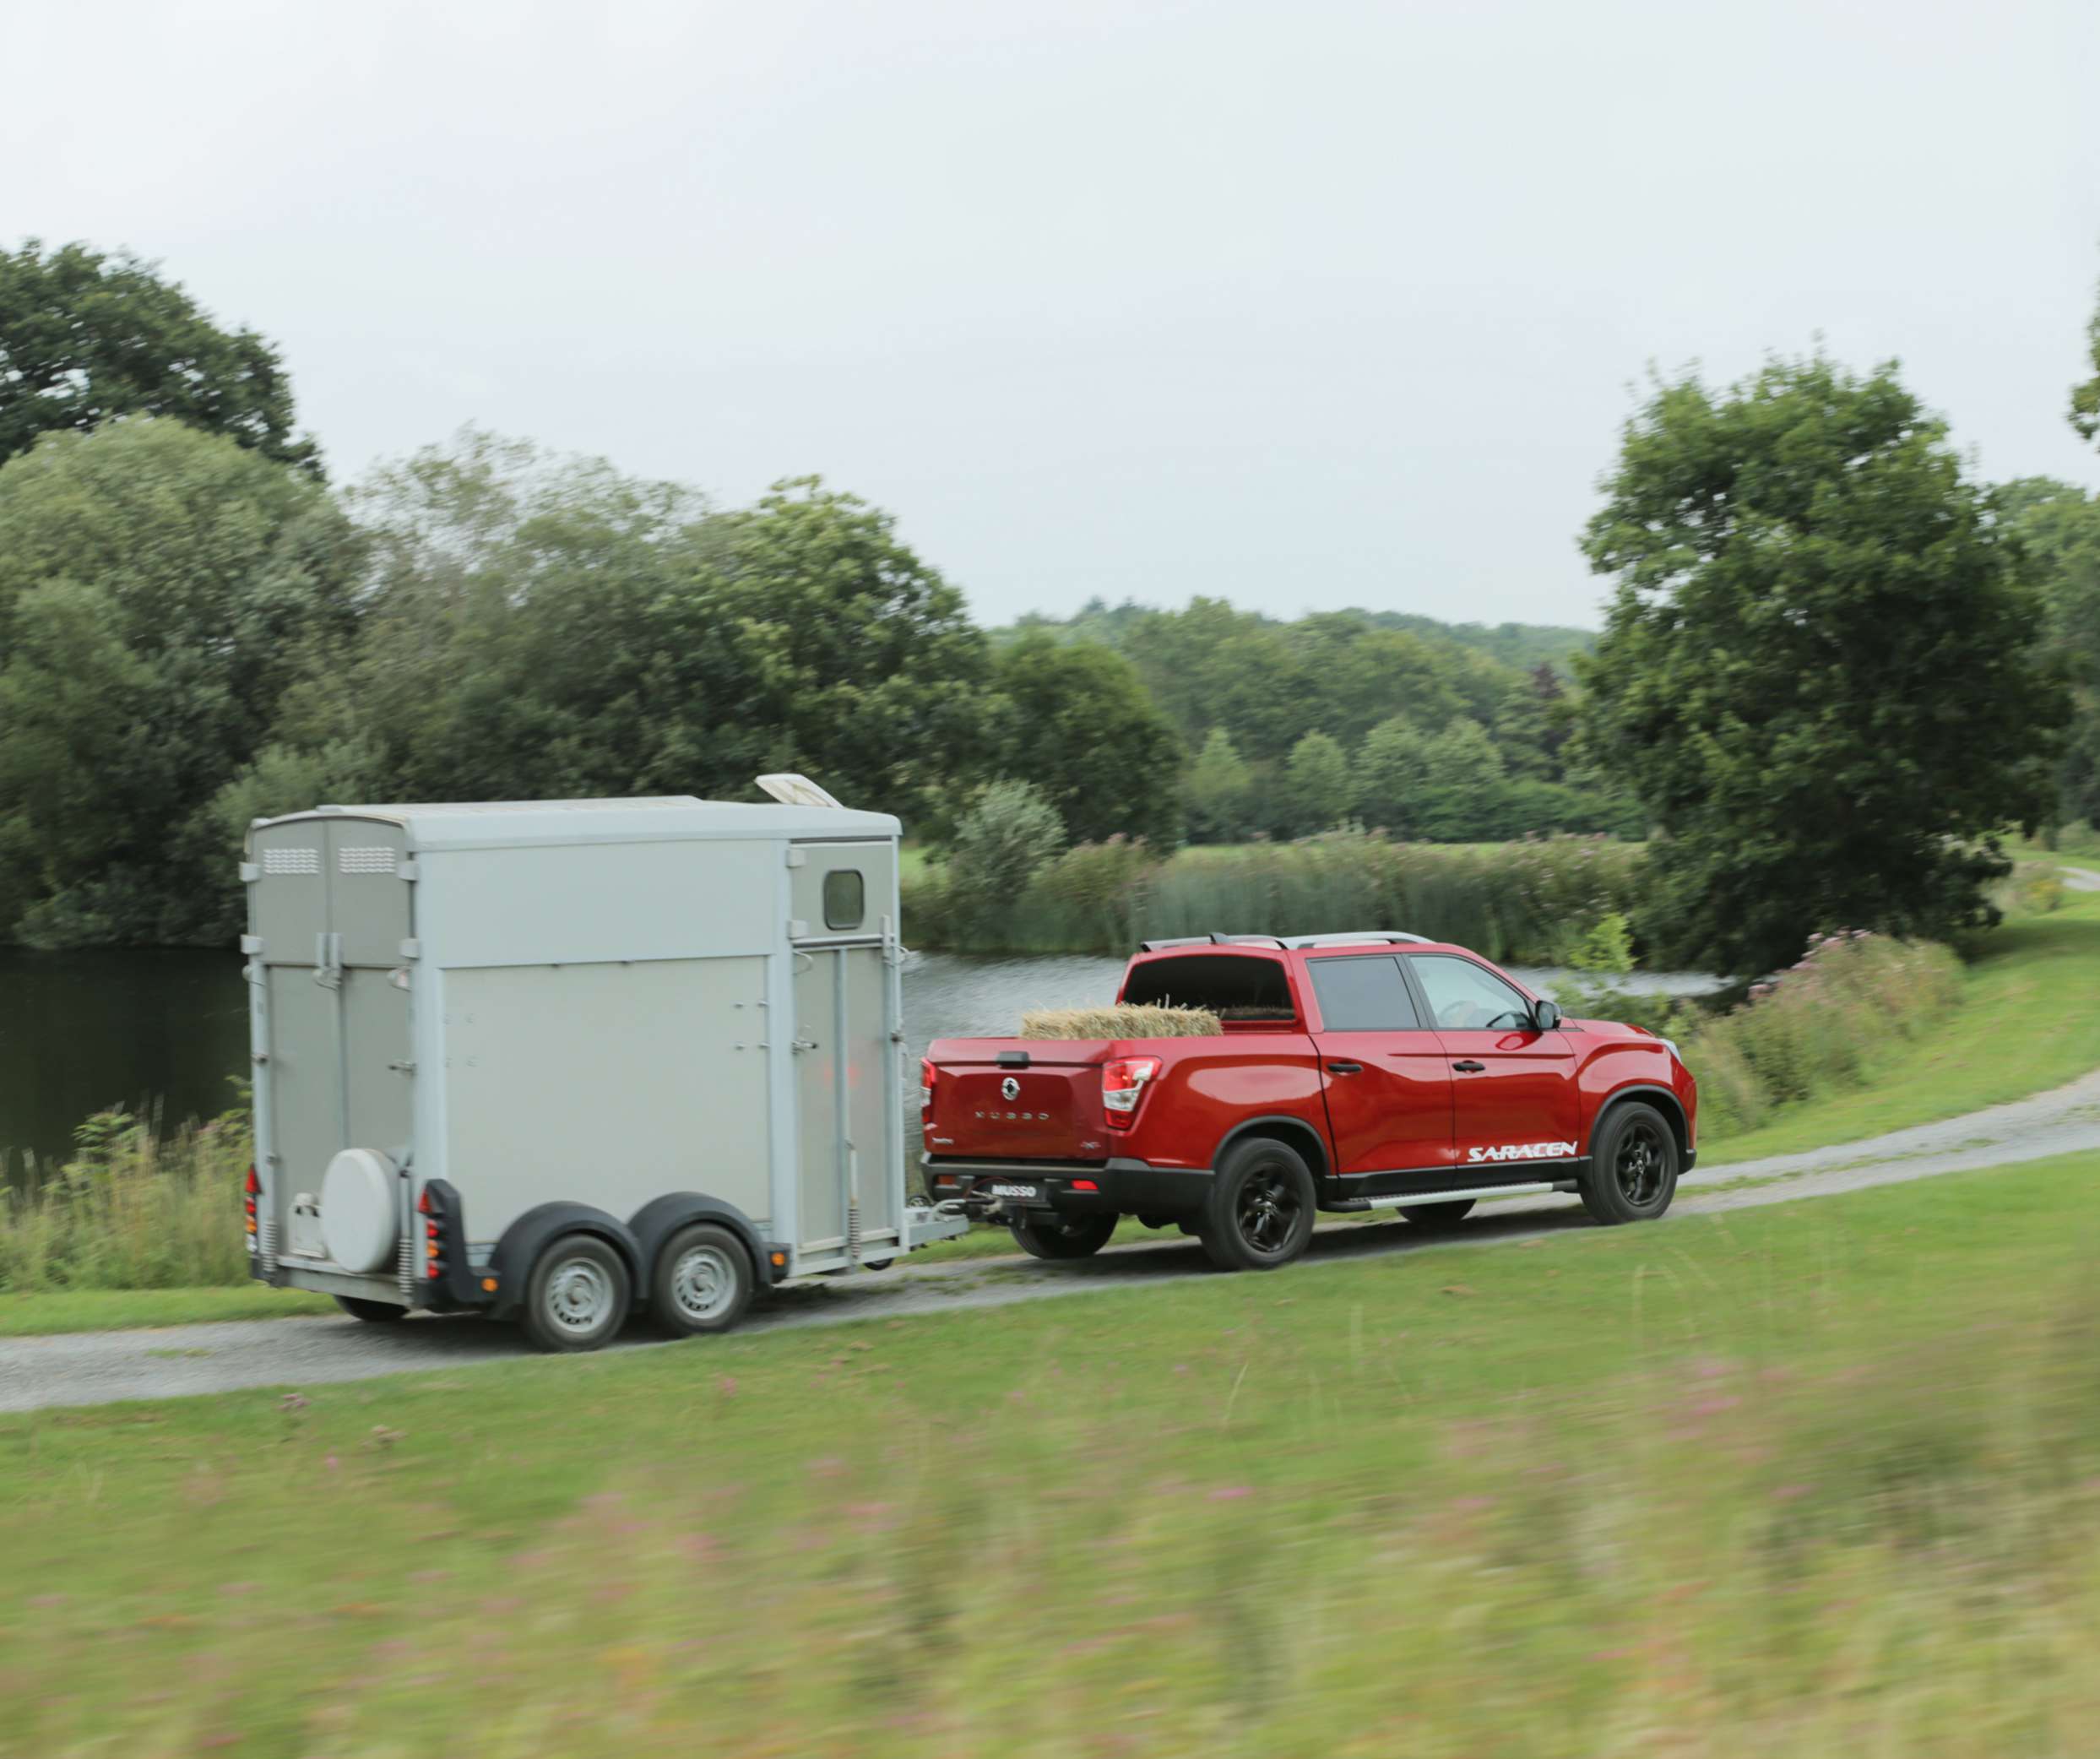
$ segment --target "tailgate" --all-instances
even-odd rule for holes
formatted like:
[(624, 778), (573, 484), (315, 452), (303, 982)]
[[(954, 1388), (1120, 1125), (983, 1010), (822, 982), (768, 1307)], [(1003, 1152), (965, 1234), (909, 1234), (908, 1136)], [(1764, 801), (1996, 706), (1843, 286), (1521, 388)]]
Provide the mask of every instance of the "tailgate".
[(1028, 1160), (1102, 1161), (1110, 1155), (1099, 1072), (1111, 1047), (1104, 1040), (936, 1040), (927, 1054), (935, 1071), (931, 1123), (925, 1132), (926, 1150), (935, 1157)]

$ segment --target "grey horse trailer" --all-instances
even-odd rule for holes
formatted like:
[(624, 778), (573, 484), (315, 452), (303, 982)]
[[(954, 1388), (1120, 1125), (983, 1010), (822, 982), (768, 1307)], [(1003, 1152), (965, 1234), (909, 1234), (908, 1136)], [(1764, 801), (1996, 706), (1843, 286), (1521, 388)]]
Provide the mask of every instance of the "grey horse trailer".
[(518, 1319), (543, 1349), (594, 1349), (638, 1311), (676, 1335), (726, 1330), (761, 1291), (790, 1277), (876, 1268), (967, 1224), (906, 1201), (896, 818), (844, 809), (800, 777), (768, 777), (777, 803), (715, 803), (687, 797), (454, 805), (328, 806), (252, 824), (243, 862), (257, 1153), (245, 1207), (252, 1276), (273, 1285), (327, 1292), (356, 1317), (379, 1322), (420, 1309)]

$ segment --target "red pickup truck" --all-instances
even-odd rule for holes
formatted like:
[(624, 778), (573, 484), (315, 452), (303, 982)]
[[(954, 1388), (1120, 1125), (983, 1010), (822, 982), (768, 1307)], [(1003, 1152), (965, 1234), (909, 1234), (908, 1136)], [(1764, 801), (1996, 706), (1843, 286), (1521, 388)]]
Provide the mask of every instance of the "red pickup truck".
[(1233, 1269), (1280, 1267), (1305, 1251), (1316, 1213), (1396, 1208), (1412, 1222), (1455, 1222), (1483, 1197), (1559, 1191), (1578, 1195), (1593, 1219), (1608, 1224), (1660, 1217), (1696, 1158), (1696, 1084), (1671, 1043), (1641, 1028), (1571, 1018), (1467, 948), (1383, 931), (1284, 939), (1245, 936), (1147, 943), (1126, 969), (1120, 1002), (1202, 1007), (1220, 1016), (1224, 1035), (1083, 1041), (998, 1039), (936, 1040), (922, 1065), (923, 1167), (931, 1197), (1008, 1223), (1023, 1247), (1042, 1258), (1079, 1258), (1100, 1249), (1123, 1214), (1197, 1235), (1215, 1263)]

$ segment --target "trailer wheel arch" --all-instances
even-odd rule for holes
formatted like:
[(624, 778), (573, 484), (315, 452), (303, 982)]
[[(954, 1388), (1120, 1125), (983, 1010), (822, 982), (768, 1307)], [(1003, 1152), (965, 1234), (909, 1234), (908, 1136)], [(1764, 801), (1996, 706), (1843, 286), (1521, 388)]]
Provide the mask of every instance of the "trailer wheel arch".
[(777, 1280), (768, 1252), (755, 1224), (733, 1203), (701, 1193), (686, 1192), (661, 1195), (642, 1206), (627, 1224), (636, 1242), (643, 1279), (637, 1305), (646, 1304), (655, 1260), (664, 1245), (680, 1230), (693, 1222), (708, 1222), (724, 1227), (741, 1241), (752, 1261), (754, 1289), (764, 1289)]
[(630, 1308), (641, 1304), (646, 1276), (635, 1235), (628, 1226), (596, 1207), (570, 1201), (555, 1201), (536, 1206), (513, 1220), (498, 1241), (490, 1260), (489, 1271), (497, 1278), (500, 1294), (491, 1317), (510, 1317), (520, 1307), (532, 1269), (541, 1251), (558, 1236), (581, 1232), (603, 1239), (621, 1254), (627, 1269), (631, 1288)]

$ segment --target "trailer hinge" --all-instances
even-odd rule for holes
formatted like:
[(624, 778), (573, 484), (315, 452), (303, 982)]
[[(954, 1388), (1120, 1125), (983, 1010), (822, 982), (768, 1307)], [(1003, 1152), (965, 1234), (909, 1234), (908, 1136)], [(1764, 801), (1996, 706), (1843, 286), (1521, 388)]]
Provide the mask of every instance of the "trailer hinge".
[(239, 877), (241, 883), (246, 884), (254, 883), (260, 877), (260, 866), (252, 861), (242, 860), (238, 865)]
[(390, 1071), (410, 1074), (415, 1072), (417, 1066), (414, 1061), (392, 1061), (387, 1066)]
[(791, 845), (786, 852), (785, 865), (789, 869), (800, 869), (807, 866), (807, 851), (804, 848)]
[(404, 960), (414, 960), (421, 958), (420, 937), (406, 937), (399, 943), (399, 956)]
[(398, 860), (396, 872), (397, 877), (408, 882), (415, 882), (419, 877), (418, 865), (415, 857), (404, 855)]
[(264, 951), (264, 942), (263, 937), (250, 934), (244, 934), (240, 937), (239, 950), (244, 955), (259, 954)]

